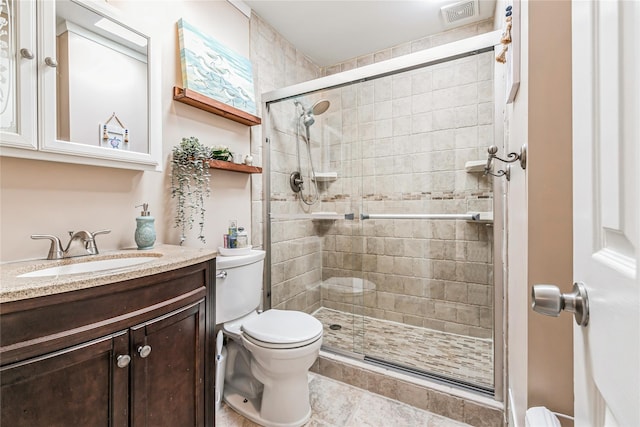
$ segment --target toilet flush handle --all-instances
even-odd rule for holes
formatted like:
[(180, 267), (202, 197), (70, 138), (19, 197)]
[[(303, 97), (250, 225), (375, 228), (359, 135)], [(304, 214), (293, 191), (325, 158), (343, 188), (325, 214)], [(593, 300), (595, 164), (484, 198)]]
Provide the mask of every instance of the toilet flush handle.
[(226, 279), (227, 275), (228, 274), (226, 270), (221, 270), (216, 273), (216, 279)]

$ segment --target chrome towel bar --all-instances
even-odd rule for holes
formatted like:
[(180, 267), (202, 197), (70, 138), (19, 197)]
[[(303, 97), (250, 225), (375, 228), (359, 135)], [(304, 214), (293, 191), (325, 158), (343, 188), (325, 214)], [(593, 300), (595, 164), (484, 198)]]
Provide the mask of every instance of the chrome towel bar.
[(371, 214), (363, 213), (359, 216), (361, 220), (372, 219), (415, 219), (438, 220), (457, 220), (480, 221), (480, 213), (458, 214)]

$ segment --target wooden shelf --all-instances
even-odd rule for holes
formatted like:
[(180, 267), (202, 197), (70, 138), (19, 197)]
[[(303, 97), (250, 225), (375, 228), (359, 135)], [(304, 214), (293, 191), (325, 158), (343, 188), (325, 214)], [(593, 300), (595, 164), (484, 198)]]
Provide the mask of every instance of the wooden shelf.
[(209, 167), (215, 169), (226, 170), (234, 172), (247, 173), (251, 174), (256, 173), (262, 173), (262, 167), (251, 166), (243, 164), (238, 164), (231, 162), (219, 160), (208, 160)]
[(248, 126), (252, 126), (261, 124), (261, 118), (223, 103), (210, 98), (199, 93), (191, 90), (178, 87), (173, 87), (173, 99), (200, 109), (226, 118)]

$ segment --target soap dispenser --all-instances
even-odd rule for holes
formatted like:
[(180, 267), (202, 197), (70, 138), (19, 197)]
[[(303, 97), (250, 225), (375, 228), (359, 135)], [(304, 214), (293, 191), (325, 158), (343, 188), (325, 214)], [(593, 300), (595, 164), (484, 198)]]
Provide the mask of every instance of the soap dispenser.
[(152, 249), (156, 239), (156, 233), (154, 225), (155, 218), (151, 216), (148, 210), (148, 203), (144, 203), (135, 207), (142, 207), (141, 216), (136, 217), (137, 227), (135, 233), (135, 240), (139, 250)]

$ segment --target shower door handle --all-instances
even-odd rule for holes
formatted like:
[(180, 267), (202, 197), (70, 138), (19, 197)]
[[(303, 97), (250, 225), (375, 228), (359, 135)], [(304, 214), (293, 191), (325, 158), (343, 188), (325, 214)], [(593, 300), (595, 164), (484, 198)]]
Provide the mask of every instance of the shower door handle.
[(589, 308), (587, 292), (584, 284), (580, 282), (575, 282), (571, 293), (562, 294), (557, 286), (545, 284), (537, 284), (532, 287), (532, 309), (541, 314), (556, 317), (558, 317), (562, 310), (574, 313), (576, 323), (580, 326), (587, 326), (589, 318)]

